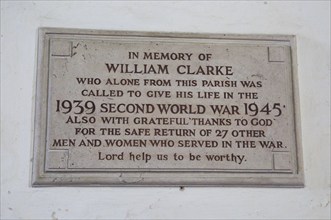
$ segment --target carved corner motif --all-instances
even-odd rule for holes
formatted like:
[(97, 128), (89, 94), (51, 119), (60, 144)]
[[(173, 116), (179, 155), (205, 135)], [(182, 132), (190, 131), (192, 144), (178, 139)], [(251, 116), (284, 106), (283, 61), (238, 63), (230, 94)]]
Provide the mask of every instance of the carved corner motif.
[(52, 39), (50, 43), (50, 47), (51, 55), (52, 57), (65, 58), (72, 57), (73, 55), (73, 45), (72, 41), (68, 41), (61, 39)]
[(272, 47), (268, 47), (268, 61), (271, 62), (284, 62), (285, 60), (285, 54), (284, 47), (278, 46), (270, 46)]
[(273, 154), (273, 169), (276, 170), (283, 170), (290, 171), (292, 166), (291, 163), (291, 155), (289, 153), (285, 152), (280, 153), (278, 152)]
[(47, 164), (46, 164), (48, 169), (68, 169), (69, 155), (69, 150), (49, 150), (48, 153), (48, 157)]

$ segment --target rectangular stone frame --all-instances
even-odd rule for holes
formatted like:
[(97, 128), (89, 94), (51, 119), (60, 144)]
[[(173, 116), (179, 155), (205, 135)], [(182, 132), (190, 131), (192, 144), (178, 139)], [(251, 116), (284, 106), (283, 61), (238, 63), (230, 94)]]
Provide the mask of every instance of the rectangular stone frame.
[[(138, 32), (94, 30), (69, 29), (59, 28), (39, 28), (38, 51), (38, 60), (36, 86), (36, 99), (34, 129), (34, 153), (32, 177), (32, 186), (36, 187), (39, 186), (240, 186), (263, 187), (304, 187), (304, 182), (302, 152), (299, 101), (296, 45), (295, 36), (285, 35), (248, 35), (226, 34), (207, 34), (185, 33)], [(294, 113), (296, 140), (296, 149), (297, 173), (253, 173), (251, 172), (243, 173), (196, 171), (164, 171), (160, 172), (156, 171), (151, 172), (141, 171), (102, 171), (94, 172), (90, 171), (80, 172), (48, 172), (45, 168), (46, 140), (47, 124), (48, 70), (48, 66), (50, 39), (51, 35), (94, 36), (116, 36), (145, 37), (160, 37), (186, 39), (202, 39), (208, 42), (214, 39), (237, 40), (244, 40), (286, 42), (290, 45), (291, 49), (293, 90), (294, 104)], [(269, 62), (281, 62), (281, 58), (276, 48), (268, 48)], [(67, 49), (57, 51), (51, 56), (62, 56), (67, 57), (72, 55), (71, 44)], [(278, 155), (273, 155), (274, 160)]]

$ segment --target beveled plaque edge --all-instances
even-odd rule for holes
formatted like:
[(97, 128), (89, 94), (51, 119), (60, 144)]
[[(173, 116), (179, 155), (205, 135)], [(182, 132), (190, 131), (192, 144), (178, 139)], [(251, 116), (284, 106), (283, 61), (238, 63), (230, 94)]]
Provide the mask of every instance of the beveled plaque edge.
[[(35, 109), (33, 151), (33, 158), (31, 182), (31, 187), (50, 186), (231, 186), (268, 187), (304, 187), (303, 157), (301, 137), (300, 108), (298, 80), (296, 39), (295, 35), (273, 35), (257, 34), (251, 35), (203, 33), (190, 33), (156, 32), (124, 31), (95, 30), (62, 28), (54, 28), (40, 27), (38, 30), (38, 43), (36, 85)], [(182, 177), (174, 173), (181, 174), (180, 172), (159, 173), (155, 172), (151, 177), (144, 172), (123, 173), (119, 172), (110, 173), (104, 172), (89, 173), (91, 172), (77, 173), (46, 173), (44, 169), (45, 161), (46, 126), (48, 86), (48, 76), (45, 74), (48, 67), (48, 60), (49, 46), (47, 46), (47, 34), (93, 35), (100, 36), (121, 36), (144, 37), (192, 38), (199, 39), (223, 39), (246, 40), (281, 41), (289, 42), (291, 48), (293, 96), (294, 100), (294, 113), (296, 138), (297, 148), (296, 146), (298, 172), (295, 174), (280, 174), (276, 177), (271, 176), (267, 177), (249, 177), (244, 174), (236, 174), (238, 177), (229, 177), (225, 175), (217, 177), (210, 177), (202, 172), (192, 173), (192, 177)]]

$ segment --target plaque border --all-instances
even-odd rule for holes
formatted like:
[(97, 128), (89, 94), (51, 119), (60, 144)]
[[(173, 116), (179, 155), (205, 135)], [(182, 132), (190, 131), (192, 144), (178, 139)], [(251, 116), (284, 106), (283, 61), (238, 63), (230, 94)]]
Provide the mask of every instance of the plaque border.
[[(63, 28), (54, 28), (40, 27), (38, 30), (38, 46), (35, 105), (34, 114), (34, 125), (33, 158), (31, 182), (31, 187), (50, 186), (233, 186), (266, 187), (304, 187), (303, 160), (300, 115), (300, 109), (298, 81), (296, 37), (293, 35), (251, 35), (229, 34), (201, 33), (148, 32), (95, 30)], [(48, 75), (50, 40), (51, 35), (93, 36), (132, 37), (177, 38), (203, 40), (237, 40), (248, 41), (252, 40), (256, 41), (285, 42), (289, 43), (291, 54), (292, 84), (295, 133), (297, 172), (293, 173), (276, 172), (268, 173), (256, 173), (248, 172), (244, 173), (232, 172), (226, 172), (220, 173), (201, 170), (201, 171), (180, 171), (172, 170), (159, 172), (155, 171), (151, 172), (147, 171), (108, 171), (103, 172), (98, 171), (66, 172), (46, 171), (45, 164), (47, 128), (48, 96)], [(68, 57), (71, 53), (62, 55), (54, 55)], [(269, 62), (282, 62), (276, 59)]]

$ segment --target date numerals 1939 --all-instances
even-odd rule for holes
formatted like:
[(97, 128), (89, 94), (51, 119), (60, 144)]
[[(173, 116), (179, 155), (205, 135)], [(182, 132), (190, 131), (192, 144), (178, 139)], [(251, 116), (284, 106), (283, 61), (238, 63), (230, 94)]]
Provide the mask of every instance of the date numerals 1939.
[(75, 100), (69, 101), (71, 100), (56, 100), (56, 112), (60, 112), (66, 114), (71, 113), (71, 112), (75, 114), (84, 114), (82, 113), (88, 114), (92, 114), (95, 112), (96, 108), (95, 103), (92, 101)]

